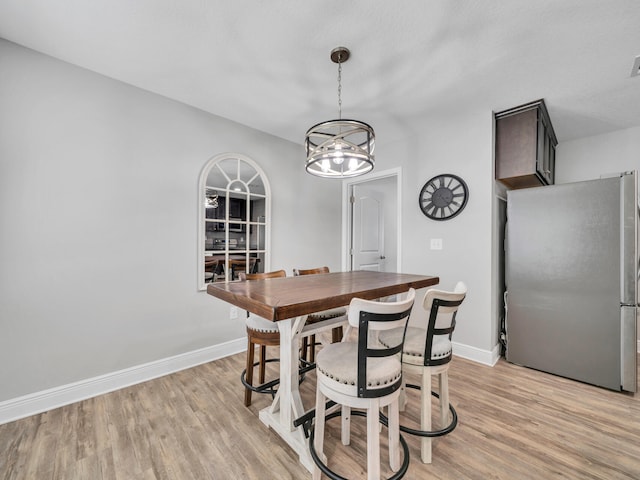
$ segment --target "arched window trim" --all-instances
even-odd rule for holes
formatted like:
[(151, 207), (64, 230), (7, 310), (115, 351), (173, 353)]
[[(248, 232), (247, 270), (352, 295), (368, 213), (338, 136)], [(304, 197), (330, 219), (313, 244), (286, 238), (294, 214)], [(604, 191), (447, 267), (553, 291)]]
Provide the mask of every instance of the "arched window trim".
[[(264, 271), (270, 271), (270, 243), (271, 235), (270, 231), (271, 221), (271, 193), (269, 181), (264, 171), (254, 160), (247, 156), (242, 154), (231, 152), (216, 155), (208, 160), (203, 167), (199, 176), (198, 189), (198, 210), (197, 263), (197, 280), (198, 290), (203, 291), (207, 290), (204, 278), (205, 242), (206, 235), (205, 226), (205, 217), (206, 187), (207, 179), (209, 174), (214, 167), (224, 160), (235, 159), (246, 163), (256, 170), (257, 175), (261, 177), (265, 190), (265, 212), (266, 216), (265, 229), (265, 249)], [(231, 179), (226, 175), (222, 169), (219, 169), (227, 179), (227, 183), (238, 180)], [(245, 184), (245, 185), (250, 195), (249, 185)], [(257, 177), (255, 176), (249, 181), (252, 181)], [(228, 276), (226, 281), (229, 281)]]

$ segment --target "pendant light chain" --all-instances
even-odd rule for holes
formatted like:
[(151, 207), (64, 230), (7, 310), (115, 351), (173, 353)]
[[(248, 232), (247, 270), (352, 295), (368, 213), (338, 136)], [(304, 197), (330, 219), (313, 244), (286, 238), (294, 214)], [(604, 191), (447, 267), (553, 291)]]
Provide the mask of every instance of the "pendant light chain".
[(341, 55), (339, 55), (338, 60), (338, 106), (339, 114), (338, 118), (341, 119), (342, 117), (342, 113), (341, 108), (342, 110), (341, 89), (341, 80), (342, 66)]

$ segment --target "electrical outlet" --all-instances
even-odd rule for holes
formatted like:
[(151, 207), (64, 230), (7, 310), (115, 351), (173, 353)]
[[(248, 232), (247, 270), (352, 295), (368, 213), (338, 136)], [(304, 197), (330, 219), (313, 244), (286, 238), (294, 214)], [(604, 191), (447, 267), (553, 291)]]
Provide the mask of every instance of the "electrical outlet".
[(432, 238), (430, 241), (430, 249), (433, 250), (442, 250), (443, 248), (443, 242), (441, 238)]
[(230, 319), (237, 319), (238, 317), (238, 308), (234, 306), (230, 308)]

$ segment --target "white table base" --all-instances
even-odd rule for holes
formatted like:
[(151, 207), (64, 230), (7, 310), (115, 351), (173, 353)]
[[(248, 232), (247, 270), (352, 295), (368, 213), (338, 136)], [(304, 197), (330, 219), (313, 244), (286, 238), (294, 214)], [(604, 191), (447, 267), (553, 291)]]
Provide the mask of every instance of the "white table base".
[(308, 450), (308, 439), (305, 437), (303, 427), (293, 427), (293, 421), (302, 416), (305, 412), (299, 390), (298, 358), (299, 354), (299, 342), (302, 337), (313, 335), (340, 326), (347, 326), (347, 316), (330, 319), (305, 326), (306, 316), (277, 321), (280, 332), (280, 382), (276, 396), (270, 406), (260, 411), (259, 416), (260, 420), (275, 431), (299, 456), (300, 461), (311, 473), (315, 465)]

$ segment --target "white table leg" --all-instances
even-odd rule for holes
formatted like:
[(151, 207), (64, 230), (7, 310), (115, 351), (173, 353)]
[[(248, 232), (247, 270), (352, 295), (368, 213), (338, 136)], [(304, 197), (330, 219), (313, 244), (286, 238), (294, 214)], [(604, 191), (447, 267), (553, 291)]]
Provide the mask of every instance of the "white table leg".
[(304, 414), (304, 409), (299, 391), (298, 368), (298, 347), (300, 332), (307, 317), (296, 317), (298, 318), (278, 321), (278, 325), (280, 332), (280, 382), (277, 394), (271, 406), (260, 411), (259, 416), (260, 420), (278, 433), (299, 456), (302, 464), (311, 472), (314, 465), (309, 453), (307, 440), (301, 427), (297, 428), (293, 427), (293, 421)]
[(282, 426), (290, 428), (290, 431), (294, 431), (293, 420), (304, 413), (302, 402), (299, 391), (298, 372), (298, 349), (300, 324), (304, 319), (300, 317), (296, 318), (279, 321), (278, 325), (280, 332), (280, 383), (279, 387), (280, 397), (280, 422)]

